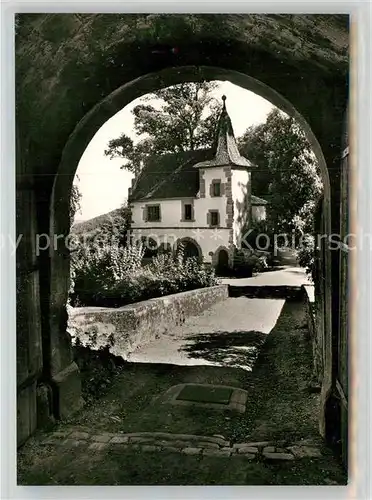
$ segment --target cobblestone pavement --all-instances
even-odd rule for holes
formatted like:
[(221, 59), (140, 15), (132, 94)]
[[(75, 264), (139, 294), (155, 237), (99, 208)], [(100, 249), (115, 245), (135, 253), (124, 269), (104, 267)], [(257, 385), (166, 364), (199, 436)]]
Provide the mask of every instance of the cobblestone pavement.
[(92, 452), (102, 451), (110, 447), (131, 449), (138, 449), (144, 452), (149, 451), (153, 452), (165, 450), (182, 453), (189, 455), (199, 455), (221, 457), (243, 456), (248, 460), (285, 461), (306, 458), (318, 458), (322, 456), (320, 449), (313, 440), (303, 440), (292, 443), (268, 441), (239, 443), (231, 444), (223, 435), (204, 436), (181, 434), (174, 434), (158, 432), (120, 433), (116, 434), (107, 432), (96, 434), (80, 430), (68, 429), (62, 432), (58, 431), (53, 433), (42, 442), (43, 445), (56, 446), (67, 448), (85, 447)]

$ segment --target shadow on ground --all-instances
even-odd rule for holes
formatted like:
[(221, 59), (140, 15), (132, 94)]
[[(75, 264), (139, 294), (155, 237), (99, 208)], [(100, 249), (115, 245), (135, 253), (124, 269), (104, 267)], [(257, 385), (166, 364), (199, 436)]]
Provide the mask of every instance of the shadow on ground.
[(223, 331), (190, 336), (192, 343), (180, 349), (188, 354), (189, 358), (202, 359), (228, 367), (239, 367), (251, 371), (254, 363), (257, 358), (259, 350), (267, 338), (267, 334), (255, 330), (247, 331), (225, 332)]

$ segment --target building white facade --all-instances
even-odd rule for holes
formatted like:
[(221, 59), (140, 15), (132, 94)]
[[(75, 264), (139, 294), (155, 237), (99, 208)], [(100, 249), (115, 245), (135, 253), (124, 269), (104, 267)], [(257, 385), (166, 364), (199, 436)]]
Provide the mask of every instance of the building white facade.
[(225, 101), (219, 121), (215, 151), (204, 150), (190, 153), (180, 158), (176, 155), (165, 155), (154, 160), (151, 165), (144, 168), (140, 175), (133, 183), (128, 196), (132, 212), (132, 235), (134, 241), (143, 241), (148, 245), (175, 249), (179, 242), (183, 242), (189, 255), (194, 255), (215, 266), (219, 265), (231, 267), (233, 263), (234, 249), (239, 248), (242, 231), (249, 225), (252, 218), (251, 187), (251, 171), (255, 167), (248, 160), (240, 155), (236, 143), (230, 118), (226, 110)]

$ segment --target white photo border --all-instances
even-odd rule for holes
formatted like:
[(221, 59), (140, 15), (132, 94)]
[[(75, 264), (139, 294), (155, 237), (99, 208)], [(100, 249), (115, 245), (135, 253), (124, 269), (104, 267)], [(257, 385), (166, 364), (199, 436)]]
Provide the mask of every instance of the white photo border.
[[(74, 498), (109, 499), (113, 498), (172, 499), (176, 497), (201, 499), (212, 496), (216, 499), (271, 498), (295, 499), (300, 498), (348, 498), (363, 499), (372, 498), (371, 477), (371, 384), (372, 377), (371, 308), (371, 250), (365, 248), (357, 251), (352, 267), (351, 284), (353, 292), (351, 299), (351, 343), (353, 352), (350, 366), (351, 408), (352, 418), (349, 425), (351, 457), (349, 465), (350, 482), (348, 486), (271, 487), (170, 487), (88, 487), (82, 486), (30, 487), (16, 486), (16, 361), (15, 331), (16, 327), (16, 294), (15, 257), (1, 249), (1, 280), (0, 299), (1, 315), (1, 498)], [(110, 1), (26, 1), (20, 2), (8, 0), (1, 3), (1, 199), (1, 221), (0, 234), (15, 237), (15, 140), (14, 26), (13, 22), (14, 14), (23, 12), (140, 13), (239, 13), (350, 14), (353, 27), (351, 58), (351, 123), (351, 146), (352, 164), (355, 169), (352, 204), (356, 209), (354, 232), (372, 233), (371, 195), (372, 191), (371, 118), (371, 43), (372, 21), (371, 4), (370, 0), (338, 1), (279, 1), (183, 2), (172, 1), (154, 2), (137, 0), (132, 2)]]

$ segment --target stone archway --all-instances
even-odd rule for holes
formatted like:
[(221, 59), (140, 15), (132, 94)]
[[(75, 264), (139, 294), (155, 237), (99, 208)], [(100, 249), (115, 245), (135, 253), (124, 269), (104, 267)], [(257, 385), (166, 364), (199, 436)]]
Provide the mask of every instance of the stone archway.
[[(348, 40), (347, 16), (278, 16), (272, 15), (176, 16), (139, 15), (126, 17), (118, 15), (28, 14), (19, 28), (16, 45), (17, 67), (17, 193), (18, 231), (29, 236), (17, 257), (21, 271), (19, 300), (24, 311), (17, 323), (19, 405), (26, 421), (21, 440), (35, 429), (35, 419), (30, 420), (27, 408), (36, 407), (36, 386), (41, 379), (51, 386), (53, 395), (50, 404), (56, 416), (65, 416), (80, 406), (80, 388), (77, 368), (72, 359), (69, 340), (66, 334), (66, 303), (69, 281), (69, 253), (63, 240), (69, 233), (69, 195), (78, 163), (86, 147), (102, 124), (135, 98), (159, 88), (186, 81), (207, 80), (228, 80), (265, 98), (297, 120), (305, 132), (318, 159), (324, 183), (324, 224), (328, 234), (339, 232), (339, 154), (341, 143), (343, 114), (347, 100)], [(338, 308), (337, 295), (332, 301), (331, 252), (326, 251), (325, 310), (329, 312), (325, 324), (326, 347), (332, 332), (331, 311)], [(36, 233), (49, 235), (52, 244), (36, 258), (32, 241)], [(291, 35), (289, 44), (284, 33), (289, 31)], [(332, 370), (332, 355), (326, 358)]]
[(203, 257), (202, 250), (199, 244), (192, 238), (188, 237), (185, 237), (178, 240), (177, 241), (175, 245), (175, 249), (177, 249), (181, 243), (184, 249), (184, 257), (185, 259), (190, 258), (195, 258), (199, 260), (200, 261)]
[[(133, 99), (141, 95), (157, 88), (187, 81), (204, 80), (226, 80), (254, 92), (263, 97), (296, 119), (306, 135), (317, 158), (322, 177), (324, 189), (324, 221), (326, 234), (331, 234), (331, 186), (327, 164), (322, 147), (308, 122), (304, 117), (285, 97), (255, 78), (235, 71), (218, 67), (204, 66), (186, 66), (162, 70), (158, 73), (146, 75), (124, 85), (107, 97), (90, 111), (78, 125), (66, 144), (53, 189), (50, 233), (67, 234), (69, 230), (69, 222), (66, 217), (68, 204), (66, 194), (71, 187), (75, 171), (81, 156), (99, 126)], [(60, 275), (68, 273), (68, 260), (65, 249), (63, 258), (56, 250), (51, 257), (51, 294), (55, 297), (53, 285), (57, 282), (59, 288), (61, 283)], [(325, 345), (331, 346), (331, 305), (332, 301), (331, 292), (331, 271), (325, 274), (325, 302), (329, 307), (325, 310), (329, 313), (325, 320), (327, 328), (325, 332)], [(325, 255), (325, 267), (330, 271), (331, 253), (329, 250)], [(64, 309), (67, 297), (68, 277), (64, 304), (60, 304), (60, 315)], [(325, 368), (329, 373), (332, 369), (331, 364), (332, 356), (328, 355), (329, 366)], [(199, 257), (203, 254), (200, 248)]]

